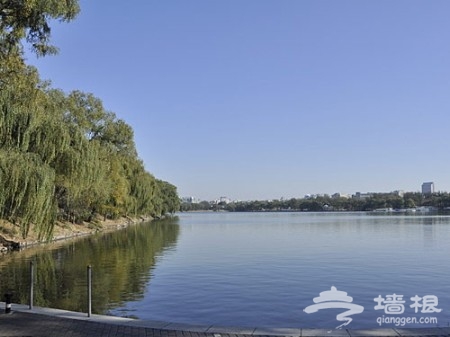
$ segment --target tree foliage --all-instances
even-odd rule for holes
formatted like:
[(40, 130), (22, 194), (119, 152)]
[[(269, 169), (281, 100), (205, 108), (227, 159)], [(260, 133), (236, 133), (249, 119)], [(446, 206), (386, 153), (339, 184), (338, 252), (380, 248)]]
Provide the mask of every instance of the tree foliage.
[(19, 225), (24, 238), (34, 226), (41, 238), (50, 237), (56, 220), (63, 220), (76, 222), (91, 221), (97, 216), (112, 218), (123, 216), (159, 216), (178, 211), (179, 203), (175, 186), (157, 179), (146, 171), (142, 162), (137, 155), (132, 128), (112, 112), (106, 111), (100, 99), (91, 94), (76, 90), (68, 94), (52, 88), (49, 83), (41, 80), (36, 69), (25, 64), (22, 55), (21, 40), (26, 39), (38, 55), (44, 55), (55, 51), (49, 43), (50, 32), (49, 19), (72, 20), (79, 10), (77, 0), (0, 0), (0, 187), (0, 217)]
[(236, 212), (259, 212), (294, 211), (311, 212), (334, 211), (373, 211), (382, 209), (400, 212), (406, 212), (418, 207), (434, 207), (439, 211), (450, 211), (450, 193), (435, 193), (427, 196), (417, 192), (408, 192), (401, 196), (391, 193), (375, 193), (365, 199), (340, 197), (320, 196), (312, 198), (295, 198), (280, 200), (266, 200), (244, 201), (234, 202), (226, 204), (214, 204), (204, 201), (197, 203), (182, 203), (180, 206), (180, 211), (221, 210)]
[(62, 21), (69, 21), (75, 18), (80, 9), (77, 0), (0, 0), (0, 54), (9, 54), (20, 47), (20, 43), (24, 39), (31, 45), (32, 49), (37, 55), (42, 56), (49, 54), (56, 53), (57, 49), (49, 43), (51, 32), (49, 21), (51, 19)]
[(26, 237), (32, 224), (36, 227), (37, 231), (43, 236), (49, 235), (56, 217), (56, 211), (54, 195), (54, 171), (47, 165), (42, 162), (39, 157), (34, 154), (0, 150), (0, 183), (2, 187), (2, 191), (0, 195), (0, 218), (6, 218), (20, 226), (21, 230), (22, 236)]

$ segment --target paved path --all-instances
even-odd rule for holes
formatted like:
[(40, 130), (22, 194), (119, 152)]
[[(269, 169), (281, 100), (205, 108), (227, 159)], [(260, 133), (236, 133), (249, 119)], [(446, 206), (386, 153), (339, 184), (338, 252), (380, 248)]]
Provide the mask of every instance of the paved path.
[[(121, 336), (132, 337), (238, 337), (265, 336), (306, 336), (310, 337), (321, 336), (344, 336), (348, 337), (385, 336), (445, 336), (450, 337), (450, 328), (404, 329), (333, 330), (317, 329), (278, 329), (256, 328), (237, 328), (225, 327), (184, 325), (164, 322), (136, 320), (125, 318), (97, 315), (89, 317), (85, 314), (54, 309), (34, 307), (31, 311), (28, 306), (13, 304), (13, 310), (9, 315), (0, 310), (0, 337), (117, 337)], [(5, 308), (4, 303), (0, 302), (0, 308)]]

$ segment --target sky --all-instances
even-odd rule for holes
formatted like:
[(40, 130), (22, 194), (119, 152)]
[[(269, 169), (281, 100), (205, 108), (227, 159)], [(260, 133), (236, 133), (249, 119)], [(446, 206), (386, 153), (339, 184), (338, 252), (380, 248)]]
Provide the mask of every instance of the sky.
[(53, 87), (69, 92), (75, 90), (92, 93), (103, 101), (104, 107), (132, 126), (139, 156), (153, 175), (177, 186), (179, 195), (211, 200), (226, 196), (234, 200), (257, 200), (302, 197), (306, 194), (406, 191), (420, 191), (422, 182), (433, 181), (437, 191), (450, 191), (450, 36), (450, 1), (384, 0), (302, 0), (152, 1), (80, 0), (81, 12), (74, 21), (67, 23), (52, 22), (52, 41), (60, 50), (58, 55), (37, 59), (27, 51), (27, 62), (37, 67), (43, 79), (51, 80)]

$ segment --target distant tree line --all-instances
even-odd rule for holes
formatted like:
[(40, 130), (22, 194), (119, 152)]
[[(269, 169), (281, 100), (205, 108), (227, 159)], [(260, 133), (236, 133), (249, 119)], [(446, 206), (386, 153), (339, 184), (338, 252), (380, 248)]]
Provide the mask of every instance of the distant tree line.
[(39, 57), (56, 52), (56, 48), (48, 44), (50, 34), (49, 19), (68, 21), (74, 18), (79, 11), (78, 0), (56, 1), (51, 0), (29, 1), (22, 0), (14, 1), (0, 0), (0, 218), (10, 221), (20, 227), (21, 234), (25, 238), (33, 226), (41, 238), (50, 237), (56, 220), (77, 222), (92, 221), (97, 217), (109, 218), (147, 216), (158, 217), (167, 213), (172, 213), (180, 209), (176, 187), (167, 182), (159, 180), (145, 170), (144, 165), (137, 155), (132, 128), (113, 113), (105, 110), (101, 101), (92, 94), (75, 91), (67, 94), (51, 87), (50, 83), (40, 79), (37, 70), (24, 62), (22, 41), (27, 41)]
[(220, 210), (236, 212), (261, 211), (301, 211), (310, 212), (333, 211), (373, 211), (379, 209), (384, 209), (391, 208), (395, 210), (408, 209), (424, 206), (430, 206), (435, 207), (439, 210), (443, 210), (450, 207), (450, 193), (435, 193), (431, 195), (424, 195), (420, 193), (409, 192), (401, 196), (388, 193), (378, 193), (366, 198), (349, 198), (341, 197), (335, 198), (327, 196), (321, 196), (313, 198), (295, 198), (283, 200), (253, 201), (247, 201), (217, 204), (211, 204), (205, 201), (197, 204), (192, 204), (182, 203), (181, 208), (182, 211)]

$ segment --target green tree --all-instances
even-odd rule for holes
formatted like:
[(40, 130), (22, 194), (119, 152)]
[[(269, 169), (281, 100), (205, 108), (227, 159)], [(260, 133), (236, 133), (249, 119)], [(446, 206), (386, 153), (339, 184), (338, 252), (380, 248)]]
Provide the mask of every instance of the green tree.
[(50, 31), (49, 20), (71, 21), (79, 11), (78, 0), (0, 0), (0, 182), (2, 189), (0, 196), (0, 216), (19, 225), (24, 238), (34, 226), (41, 238), (51, 236), (56, 219), (78, 222), (91, 221), (98, 214), (108, 217), (151, 215), (158, 216), (178, 211), (180, 204), (175, 186), (157, 179), (147, 172), (137, 154), (132, 128), (113, 113), (105, 110), (100, 99), (91, 94), (75, 91), (67, 95), (61, 91), (51, 88), (50, 83), (40, 80), (37, 69), (24, 65), (22, 40), (29, 43), (36, 54), (40, 56), (56, 52), (56, 48), (49, 43)]
[[(0, 181), (2, 188), (2, 196), (0, 200), (0, 214), (2, 218), (7, 219), (20, 226), (23, 237), (26, 237), (32, 225), (34, 225), (40, 237), (47, 237), (51, 234), (56, 213), (56, 206), (54, 196), (55, 171), (52, 166), (58, 155), (62, 153), (68, 145), (67, 135), (64, 131), (64, 126), (54, 115), (52, 109), (46, 110), (45, 107), (50, 105), (43, 89), (45, 83), (41, 83), (35, 69), (24, 67), (17, 73), (11, 82), (3, 83), (0, 93)], [(55, 132), (59, 132), (59, 136), (55, 137)]]
[(158, 204), (159, 208), (159, 214), (164, 215), (168, 213), (172, 214), (180, 210), (180, 201), (178, 196), (176, 187), (168, 182), (160, 180), (157, 180), (157, 184), (159, 192), (159, 200)]
[(51, 234), (56, 214), (56, 206), (53, 193), (54, 183), (54, 172), (49, 166), (42, 162), (38, 156), (30, 153), (22, 153), (14, 151), (8, 151), (0, 150), (0, 184), (2, 187), (2, 191), (0, 195), (0, 217), (8, 220), (20, 226), (22, 237), (26, 238), (33, 223), (41, 239), (47, 237)]
[(16, 52), (21, 48), (21, 41), (24, 40), (31, 45), (33, 51), (39, 56), (56, 53), (57, 49), (49, 43), (51, 34), (50, 20), (69, 21), (75, 18), (80, 11), (78, 0), (0, 0), (0, 55), (5, 55)]

